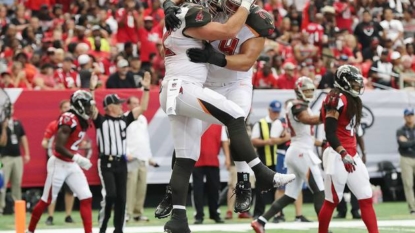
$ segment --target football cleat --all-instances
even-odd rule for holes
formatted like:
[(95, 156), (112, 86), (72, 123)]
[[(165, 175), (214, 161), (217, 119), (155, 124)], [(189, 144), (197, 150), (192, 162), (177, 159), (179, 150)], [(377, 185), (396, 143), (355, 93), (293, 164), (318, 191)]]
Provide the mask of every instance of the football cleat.
[(255, 220), (251, 222), (251, 226), (254, 230), (257, 233), (265, 233), (265, 229), (263, 225), (256, 220)]
[(191, 233), (188, 223), (188, 220), (186, 216), (186, 210), (176, 209), (172, 211), (172, 216), (170, 220), (164, 225), (164, 232), (171, 233)]
[(274, 187), (279, 187), (291, 182), (296, 178), (295, 174), (286, 174), (276, 173), (274, 176)]
[(166, 192), (164, 197), (157, 207), (155, 211), (155, 217), (159, 219), (165, 218), (168, 217), (171, 213), (173, 208), (172, 203), (172, 192), (171, 187), (172, 186), (168, 185), (166, 187)]
[(246, 212), (250, 210), (252, 199), (252, 191), (250, 186), (250, 182), (239, 181), (236, 186), (234, 191), (235, 197), (235, 201), (234, 212), (239, 213)]

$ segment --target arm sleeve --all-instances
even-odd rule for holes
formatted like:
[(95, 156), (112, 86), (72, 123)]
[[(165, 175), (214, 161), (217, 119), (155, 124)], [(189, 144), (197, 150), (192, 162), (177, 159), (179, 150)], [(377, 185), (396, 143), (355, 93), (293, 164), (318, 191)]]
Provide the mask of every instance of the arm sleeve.
[(130, 111), (126, 117), (125, 120), (126, 118), (126, 124), (128, 128), (129, 125), (130, 124), (135, 120), (137, 119), (134, 119), (134, 116), (132, 111)]
[(337, 123), (338, 123), (337, 119), (336, 119), (332, 117), (328, 117), (325, 121), (325, 131), (327, 140), (332, 148), (335, 150), (337, 147), (341, 146), (341, 144), (336, 134), (337, 128)]
[(21, 122), (19, 120), (18, 123), (20, 130), (20, 135), (17, 136), (21, 137), (26, 135), (25, 132), (24, 128)]
[(277, 138), (281, 137), (282, 134), (284, 130), (284, 128), (280, 120), (275, 120), (272, 124), (271, 126), (270, 135), (271, 138)]
[(101, 128), (102, 123), (103, 119), (103, 116), (99, 113), (98, 112), (97, 118), (94, 120), (93, 121), (95, 128)]

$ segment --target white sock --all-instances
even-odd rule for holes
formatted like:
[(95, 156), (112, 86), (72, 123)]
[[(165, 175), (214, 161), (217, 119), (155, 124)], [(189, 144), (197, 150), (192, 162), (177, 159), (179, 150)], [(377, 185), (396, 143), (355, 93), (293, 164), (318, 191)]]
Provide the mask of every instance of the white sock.
[(186, 210), (186, 207), (185, 206), (177, 205), (173, 205), (173, 209), (179, 209)]
[(242, 162), (238, 161), (234, 161), (237, 172), (242, 173), (250, 173), (251, 169), (245, 161)]
[(257, 218), (266, 224), (267, 222), (267, 221), (263, 216), (259, 216), (261, 217)]
[(260, 163), (261, 163), (260, 159), (258, 158), (256, 158), (254, 159), (247, 164), (251, 167), (251, 168), (255, 166)]

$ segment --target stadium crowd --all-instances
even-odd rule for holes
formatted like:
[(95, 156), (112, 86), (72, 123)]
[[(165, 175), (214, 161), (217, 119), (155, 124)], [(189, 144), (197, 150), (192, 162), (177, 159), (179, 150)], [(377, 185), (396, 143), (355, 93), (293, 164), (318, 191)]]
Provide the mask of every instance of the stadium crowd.
[[(164, 14), (159, 1), (155, 0), (142, 1), (138, 0), (77, 0), (73, 1), (53, 0), (41, 1), (37, 0), (17, 1), (9, 0), (0, 5), (1, 59), (0, 78), (0, 87), (19, 87), (27, 89), (43, 90), (88, 88), (91, 75), (98, 75), (102, 88), (132, 88), (139, 85), (145, 71), (152, 71), (152, 87), (157, 89), (164, 74), (164, 64), (160, 52), (163, 36)], [(291, 1), (272, 0), (256, 2), (274, 15), (276, 30), (267, 41), (265, 50), (255, 66), (253, 82), (255, 88), (293, 89), (295, 81), (300, 76), (311, 77), (319, 89), (329, 88), (333, 86), (333, 73), (336, 67), (346, 63), (360, 66), (365, 79), (367, 89), (378, 88), (383, 89), (409, 87), (415, 87), (415, 57), (414, 46), (415, 22), (413, 11), (413, 1), (360, 0), (352, 1), (295, 0)]]

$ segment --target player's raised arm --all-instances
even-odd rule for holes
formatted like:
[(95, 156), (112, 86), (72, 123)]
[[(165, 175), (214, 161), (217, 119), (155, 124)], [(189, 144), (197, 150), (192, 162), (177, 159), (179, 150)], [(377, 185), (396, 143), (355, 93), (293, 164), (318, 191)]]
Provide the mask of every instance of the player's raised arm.
[[(91, 94), (93, 99), (95, 100), (95, 90), (98, 84), (98, 76), (93, 73), (91, 76), (90, 81), (90, 92)], [(98, 108), (97, 108), (96, 105), (92, 106), (92, 113), (91, 118), (92, 120), (96, 120), (99, 114)]]
[(134, 119), (137, 119), (143, 112), (147, 110), (150, 96), (149, 90), (151, 82), (151, 76), (149, 72), (145, 72), (144, 77), (141, 83), (143, 87), (144, 92), (142, 97), (140, 101), (140, 106), (137, 107), (132, 110), (133, 115)]
[(178, 6), (179, 5), (182, 3), (184, 3), (184, 0), (167, 0), (162, 3), (165, 16), (164, 21), (165, 19), (165, 26), (167, 30), (172, 30), (176, 29), (180, 27), (181, 23), (180, 19), (176, 16), (180, 9)]
[[(223, 24), (215, 22), (210, 22), (203, 26), (201, 26), (195, 22), (195, 27), (188, 23), (183, 31), (183, 34), (197, 39), (206, 40), (221, 40), (230, 39), (234, 38), (241, 29), (244, 26), (254, 0), (229, 0), (230, 4), (233, 4), (233, 7), (238, 7), (238, 10), (229, 18), (227, 22)], [(211, 17), (208, 11), (201, 7), (189, 10), (185, 17), (188, 18), (194, 17), (194, 21), (202, 20), (206, 17)], [(186, 19), (186, 22), (190, 22), (190, 19)]]

